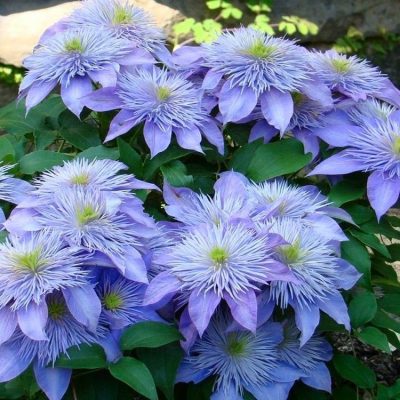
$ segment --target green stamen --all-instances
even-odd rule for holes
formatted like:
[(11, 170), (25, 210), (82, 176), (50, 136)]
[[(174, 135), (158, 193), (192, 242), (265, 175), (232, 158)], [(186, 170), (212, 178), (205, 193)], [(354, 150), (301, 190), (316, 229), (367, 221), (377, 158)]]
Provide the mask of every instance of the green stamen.
[(16, 259), (17, 262), (20, 267), (28, 269), (34, 272), (38, 271), (39, 268), (44, 264), (44, 260), (41, 257), (41, 248), (36, 248), (38, 249), (33, 250), (30, 252), (20, 255), (17, 256)]
[(112, 21), (115, 25), (127, 24), (132, 22), (132, 16), (130, 12), (126, 8), (122, 7), (116, 7), (114, 13)]
[(71, 183), (78, 185), (87, 185), (89, 182), (89, 175), (84, 173), (80, 175), (77, 175), (71, 178)]
[(298, 261), (300, 257), (300, 245), (299, 240), (296, 240), (293, 244), (283, 245), (279, 247), (278, 251), (279, 253), (287, 264), (292, 264)]
[(244, 338), (238, 338), (236, 334), (232, 333), (234, 334), (229, 334), (227, 340), (227, 353), (230, 355), (236, 357), (245, 355), (247, 342)]
[(65, 50), (68, 52), (75, 52), (79, 53), (83, 52), (84, 49), (81, 40), (78, 38), (73, 38), (65, 44)]
[(80, 225), (84, 225), (97, 219), (99, 216), (98, 212), (91, 206), (87, 205), (85, 206), (79, 210), (77, 210), (76, 217), (79, 224)]
[(332, 65), (337, 72), (340, 73), (345, 73), (349, 70), (350, 66), (350, 64), (348, 60), (344, 59), (334, 59), (330, 62), (332, 62)]
[(56, 320), (60, 319), (66, 314), (67, 310), (65, 304), (58, 302), (50, 302), (48, 305), (48, 313), (50, 318), (54, 320)]
[(259, 40), (258, 39), (251, 47), (246, 50), (246, 54), (261, 59), (265, 59), (269, 57), (275, 50), (275, 46), (271, 46), (271, 45), (268, 46), (263, 43), (263, 41)]
[(157, 96), (158, 100), (163, 101), (167, 100), (170, 96), (171, 94), (170, 89), (166, 87), (161, 86), (157, 88)]
[(110, 311), (116, 310), (122, 306), (123, 302), (121, 298), (117, 293), (112, 293), (112, 292), (105, 295), (103, 301), (104, 307), (108, 310), (112, 310)]
[(305, 97), (304, 95), (298, 92), (294, 92), (292, 93), (291, 94), (292, 98), (294, 103), (294, 105), (298, 106), (299, 105), (304, 101)]
[(396, 155), (400, 156), (400, 136), (396, 138), (395, 137), (393, 145), (393, 149)]
[(210, 257), (217, 267), (221, 268), (223, 265), (227, 260), (229, 256), (226, 250), (220, 247), (215, 247), (211, 250), (210, 255)]

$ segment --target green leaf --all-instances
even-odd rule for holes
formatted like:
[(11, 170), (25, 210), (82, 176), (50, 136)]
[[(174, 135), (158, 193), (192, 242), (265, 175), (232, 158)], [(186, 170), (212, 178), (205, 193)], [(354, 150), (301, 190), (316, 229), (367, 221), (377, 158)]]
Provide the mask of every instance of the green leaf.
[(246, 175), (251, 179), (258, 182), (286, 174), (297, 172), (305, 166), (311, 161), (311, 154), (304, 154), (304, 150), (303, 146), (299, 141), (292, 139), (286, 139), (276, 142), (267, 144), (263, 144), (257, 148), (249, 164)]
[(358, 204), (352, 204), (345, 207), (344, 208), (349, 212), (353, 219), (355, 223), (359, 225), (372, 221), (376, 221), (376, 217), (374, 212), (373, 211), (370, 207), (365, 207)]
[(351, 301), (349, 305), (349, 313), (351, 321), (353, 328), (356, 328), (370, 321), (374, 318), (377, 311), (377, 302), (374, 294), (370, 292), (364, 292), (354, 297)]
[(232, 169), (238, 172), (245, 174), (256, 151), (262, 144), (262, 140), (258, 140), (244, 145), (234, 152), (231, 160), (228, 166), (228, 169)]
[(110, 373), (117, 379), (127, 384), (137, 392), (142, 395), (151, 400), (157, 400), (158, 398), (155, 384), (152, 375), (144, 363), (132, 357), (123, 357), (116, 363), (109, 366)]
[(0, 160), (5, 160), (3, 159), (7, 156), (11, 156), (14, 160), (15, 155), (15, 151), (12, 143), (7, 136), (8, 135), (2, 135), (4, 136), (0, 136)]
[(162, 323), (156, 322), (148, 321), (146, 322), (140, 322), (126, 329), (123, 334), (120, 341), (122, 350), (131, 350), (135, 348), (142, 347), (152, 348), (159, 347), (172, 342), (179, 341), (182, 337), (176, 327)]
[(179, 344), (174, 343), (155, 349), (140, 349), (138, 352), (139, 357), (147, 366), (151, 372), (156, 385), (162, 392), (168, 400), (174, 400), (174, 388), (177, 370), (184, 354)]
[(43, 150), (45, 149), (53, 143), (57, 138), (57, 131), (45, 129), (42, 129), (34, 131), (35, 145), (35, 149), (38, 150)]
[(119, 160), (128, 166), (130, 171), (135, 174), (135, 176), (141, 178), (143, 174), (143, 162), (141, 157), (127, 142), (120, 138), (118, 138), (117, 141), (120, 155)]
[(400, 244), (398, 243), (394, 244), (392, 244), (387, 247), (391, 255), (392, 260), (395, 261), (400, 261)]
[(221, 7), (221, 1), (219, 0), (209, 0), (211, 1), (206, 1), (206, 5), (208, 9), (213, 10), (215, 10)]
[(60, 165), (66, 160), (71, 160), (72, 156), (63, 153), (59, 153), (51, 151), (45, 150), (40, 150), (24, 155), (19, 161), (20, 169), (21, 173), (31, 175), (37, 172), (41, 172), (51, 168), (56, 165)]
[(59, 118), (60, 130), (60, 134), (67, 142), (71, 144), (79, 150), (83, 150), (100, 145), (101, 143), (98, 130), (93, 126), (89, 124), (82, 121), (78, 118), (72, 113), (68, 110), (67, 110), (61, 114)]
[(119, 152), (118, 148), (109, 148), (102, 145), (97, 146), (89, 148), (83, 151), (76, 156), (78, 158), (85, 158), (89, 160), (98, 159), (108, 159), (117, 160), (119, 157)]
[(374, 325), (378, 327), (392, 330), (398, 333), (400, 333), (400, 322), (399, 322), (392, 318), (385, 312), (382, 310), (378, 310), (375, 316), (371, 322)]
[(347, 180), (343, 180), (334, 186), (331, 190), (329, 194), (329, 200), (336, 204), (337, 206), (341, 206), (343, 204), (363, 197), (365, 191), (365, 187), (358, 185), (353, 182)]
[(67, 355), (63, 355), (58, 358), (55, 365), (58, 367), (74, 369), (89, 369), (106, 368), (107, 364), (106, 357), (103, 348), (98, 345), (81, 344), (83, 345), (73, 347), (67, 350)]
[(349, 240), (341, 243), (341, 253), (342, 257), (348, 261), (357, 268), (358, 271), (364, 275), (358, 283), (364, 282), (367, 287), (371, 286), (370, 285), (371, 279), (371, 263), (370, 256), (368, 252), (364, 246), (357, 240), (349, 235)]
[(369, 247), (377, 251), (377, 252), (390, 259), (391, 257), (390, 253), (386, 247), (374, 234), (370, 234), (351, 229), (350, 232), (351, 234), (363, 243)]
[(362, 389), (369, 389), (375, 386), (376, 381), (376, 377), (374, 371), (373, 371), (356, 358), (350, 355), (344, 354), (336, 354), (333, 359), (333, 364), (340, 376), (349, 381), (352, 382)]
[(376, 348), (385, 352), (390, 353), (389, 342), (387, 336), (383, 332), (376, 328), (368, 326), (369, 327), (364, 328), (361, 332), (357, 333), (357, 337), (364, 343), (372, 346)]
[(182, 149), (178, 147), (174, 146), (170, 146), (167, 150), (159, 154), (152, 159), (147, 161), (144, 166), (144, 180), (151, 180), (155, 174), (163, 164), (165, 164), (173, 160), (179, 159), (191, 153), (191, 151)]
[(196, 22), (194, 18), (186, 18), (186, 19), (182, 21), (175, 24), (174, 23), (173, 30), (175, 34), (176, 35), (185, 35), (189, 34), (191, 30)]
[(378, 300), (378, 305), (386, 311), (390, 313), (396, 314), (400, 315), (400, 294), (385, 294), (383, 298), (379, 299)]
[(193, 175), (187, 175), (187, 170), (186, 166), (180, 160), (175, 160), (160, 167), (161, 171), (164, 177), (172, 186), (181, 187), (188, 186), (193, 183)]

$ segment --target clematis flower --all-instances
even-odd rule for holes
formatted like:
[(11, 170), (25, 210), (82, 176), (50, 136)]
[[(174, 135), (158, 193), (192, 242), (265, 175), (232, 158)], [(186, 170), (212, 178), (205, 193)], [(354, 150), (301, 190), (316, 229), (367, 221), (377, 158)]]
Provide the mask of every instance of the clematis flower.
[(373, 98), (370, 98), (365, 101), (360, 102), (353, 106), (345, 109), (351, 120), (355, 123), (362, 126), (367, 123), (369, 123), (374, 120), (383, 120), (388, 118), (397, 111), (396, 107), (388, 103), (384, 102), (378, 100)]
[(157, 27), (149, 14), (144, 10), (131, 4), (127, 1), (113, 0), (86, 0), (64, 21), (67, 26), (76, 28), (83, 27), (89, 27), (104, 31), (108, 34), (114, 37), (127, 40), (136, 47), (143, 48), (156, 55), (163, 61), (169, 61), (169, 53), (165, 45), (165, 34)]
[(66, 106), (78, 117), (84, 107), (81, 98), (94, 90), (93, 83), (99, 83), (104, 87), (115, 86), (120, 65), (129, 65), (141, 63), (141, 49), (135, 49), (127, 41), (125, 44), (118, 39), (110, 36), (105, 30), (82, 28), (62, 31), (42, 42), (36, 47), (33, 53), (25, 59), (23, 64), (28, 71), (20, 85), (19, 98), (26, 97), (26, 105), (27, 111), (39, 103), (60, 83), (61, 89), (61, 96)]
[(169, 253), (160, 256), (166, 269), (152, 280), (147, 288), (144, 301), (146, 305), (156, 304), (160, 306), (164, 304), (174, 295), (183, 293), (188, 305), (188, 315), (201, 336), (208, 325), (215, 310), (223, 299), (227, 302), (233, 317), (237, 322), (247, 329), (255, 332), (257, 320), (257, 304), (256, 293), (261, 286), (274, 279), (295, 280), (287, 267), (272, 259), (272, 252), (275, 245), (280, 242), (280, 238), (263, 233), (257, 234), (255, 230), (241, 223), (233, 224), (221, 223), (217, 225), (201, 225), (182, 234), (181, 240), (169, 249)]
[(345, 98), (349, 98), (357, 102), (361, 100), (365, 100), (369, 97), (375, 97), (393, 104), (400, 107), (400, 91), (380, 72), (378, 68), (371, 65), (367, 60), (363, 60), (355, 56), (348, 56), (343, 54), (339, 54), (333, 50), (329, 50), (325, 52), (316, 52), (310, 53), (310, 64), (312, 65), (315, 75), (333, 91), (338, 93)]
[(283, 338), (281, 326), (277, 323), (268, 322), (258, 326), (256, 334), (238, 329), (233, 330), (229, 319), (221, 313), (215, 316), (201, 339), (196, 341), (190, 354), (185, 357), (178, 370), (177, 377), (177, 382), (191, 382), (198, 383), (210, 376), (216, 376), (215, 384), (210, 399), (215, 400), (231, 399), (236, 400), (243, 400), (245, 391), (250, 393), (258, 400), (286, 400), (292, 385), (299, 375), (297, 370), (283, 364), (280, 359), (279, 345)]
[(0, 200), (2, 200), (16, 204), (22, 201), (29, 193), (33, 188), (31, 184), (23, 180), (12, 177), (9, 172), (13, 167), (13, 165), (0, 165)]
[(268, 123), (283, 133), (288, 126), (293, 113), (293, 100), (290, 92), (301, 91), (310, 81), (309, 69), (307, 65), (306, 51), (295, 45), (293, 41), (268, 36), (261, 32), (248, 28), (241, 28), (222, 33), (219, 38), (212, 43), (203, 45), (203, 65), (209, 68), (204, 80), (203, 89), (214, 89), (222, 79), (226, 80), (219, 93), (219, 107), (224, 123), (240, 121), (251, 113), (259, 101), (261, 105), (261, 111)]
[(294, 309), (296, 325), (301, 332), (300, 342), (302, 346), (310, 339), (319, 323), (321, 309), (339, 323), (350, 329), (350, 322), (346, 305), (338, 289), (351, 289), (361, 276), (353, 266), (346, 261), (334, 255), (332, 248), (328, 241), (309, 228), (305, 227), (299, 221), (283, 218), (269, 223), (269, 231), (279, 235), (287, 242), (277, 247), (275, 253), (275, 258), (290, 269), (297, 280), (296, 282), (274, 280), (270, 283), (269, 290), (271, 300), (285, 310), (289, 305)]
[(323, 161), (312, 171), (310, 175), (322, 174), (329, 175), (347, 174), (356, 171), (372, 172), (368, 178), (367, 191), (369, 200), (376, 213), (378, 220), (386, 213), (388, 209), (396, 203), (400, 194), (400, 123), (397, 113), (393, 113), (393, 116), (382, 120), (377, 120), (367, 121), (363, 127), (362, 131), (351, 136), (351, 144), (344, 150)]
[(99, 90), (90, 95), (85, 97), (85, 105), (96, 111), (103, 111), (115, 109), (122, 109), (112, 121), (105, 141), (111, 140), (127, 132), (133, 127), (144, 122), (144, 137), (153, 157), (167, 148), (171, 141), (172, 132), (176, 136), (178, 144), (184, 148), (203, 152), (200, 145), (202, 134), (223, 153), (223, 136), (216, 124), (201, 107), (201, 97), (196, 87), (181, 75), (154, 67), (152, 70), (146, 69), (138, 69), (133, 72), (127, 72), (120, 75), (115, 89), (107, 88)]
[(141, 181), (135, 178), (130, 174), (119, 174), (120, 171), (127, 169), (127, 166), (121, 162), (107, 159), (90, 161), (84, 158), (79, 158), (72, 161), (67, 161), (61, 166), (55, 166), (51, 170), (43, 172), (34, 182), (35, 190), (34, 195), (40, 197), (51, 196), (60, 191), (72, 188), (83, 188), (86, 190), (95, 190), (104, 191), (123, 197), (132, 197), (129, 192), (138, 189), (159, 189), (153, 184)]
[(73, 346), (84, 344), (92, 344), (97, 343), (99, 339), (105, 335), (106, 330), (100, 326), (95, 333), (90, 331), (73, 317), (68, 308), (62, 295), (57, 291), (45, 298), (49, 316), (44, 328), (48, 340), (33, 340), (18, 329), (10, 339), (10, 340), (0, 345), (0, 382), (6, 382), (18, 376), (32, 364), (36, 380), (39, 386), (50, 400), (61, 400), (68, 388), (72, 373), (70, 369), (63, 368), (55, 366), (55, 362), (60, 355), (68, 355), (68, 349)]
[(333, 355), (332, 348), (328, 342), (320, 335), (314, 335), (301, 347), (299, 338), (300, 334), (293, 320), (289, 319), (282, 322), (284, 340), (279, 344), (280, 358), (282, 362), (290, 366), (299, 370), (300, 380), (307, 385), (316, 389), (331, 392), (331, 378), (329, 370), (325, 363), (331, 360)]
[(107, 322), (111, 329), (121, 329), (140, 321), (153, 320), (157, 321), (161, 320), (156, 312), (143, 306), (143, 300), (146, 287), (142, 284), (125, 279), (117, 273), (111, 270), (105, 270), (101, 275), (100, 282), (95, 289), (102, 303), (102, 316)]

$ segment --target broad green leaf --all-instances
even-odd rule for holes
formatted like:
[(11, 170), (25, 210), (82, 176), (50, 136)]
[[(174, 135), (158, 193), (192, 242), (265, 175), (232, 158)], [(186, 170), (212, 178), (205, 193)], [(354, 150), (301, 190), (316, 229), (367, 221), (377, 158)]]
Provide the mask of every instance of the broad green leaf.
[(370, 321), (374, 318), (377, 311), (377, 302), (374, 294), (370, 292), (364, 292), (354, 297), (351, 301), (349, 305), (349, 313), (351, 321), (352, 327), (356, 328)]
[(119, 152), (118, 148), (111, 148), (101, 145), (98, 146), (89, 148), (83, 151), (76, 156), (78, 158), (85, 158), (89, 160), (98, 159), (108, 159), (117, 160), (119, 157)]
[(38, 150), (43, 150), (45, 149), (53, 143), (57, 138), (57, 131), (53, 130), (44, 129), (40, 129), (33, 132), (34, 137), (35, 141), (35, 149)]
[(349, 212), (353, 219), (355, 223), (359, 225), (372, 221), (376, 221), (376, 217), (374, 211), (369, 207), (365, 207), (358, 204), (352, 204), (350, 205), (346, 205), (344, 208)]
[(60, 130), (60, 134), (67, 142), (71, 144), (75, 147), (80, 150), (84, 150), (92, 147), (99, 146), (101, 142), (98, 129), (92, 125), (89, 124), (82, 121), (78, 118), (72, 113), (68, 109), (61, 114), (59, 118)]
[(364, 275), (358, 283), (364, 283), (368, 288), (371, 284), (371, 263), (370, 256), (368, 252), (364, 246), (356, 239), (350, 236), (349, 235), (349, 240), (341, 243), (341, 253), (342, 257), (348, 261), (357, 268), (358, 271)]
[(83, 372), (82, 374), (77, 373), (73, 379), (75, 393), (76, 397), (70, 396), (63, 397), (63, 400), (118, 400), (119, 390), (126, 387), (130, 393), (131, 397), (124, 397), (127, 399), (133, 399), (133, 394), (131, 389), (122, 384), (111, 376), (108, 370), (104, 369), (97, 371), (91, 371), (88, 373)]
[(156, 349), (142, 349), (138, 350), (139, 357), (147, 366), (151, 372), (156, 385), (162, 392), (168, 400), (174, 400), (174, 388), (177, 370), (183, 356), (183, 352), (179, 344), (175, 343), (170, 344)]
[(390, 317), (387, 313), (382, 310), (378, 310), (375, 316), (372, 320), (371, 323), (376, 326), (378, 327), (392, 330), (398, 333), (400, 333), (400, 322)]
[(152, 376), (149, 370), (143, 362), (131, 357), (122, 357), (117, 363), (109, 365), (109, 371), (115, 378), (127, 384), (137, 392), (142, 395), (151, 400), (157, 400), (158, 398), (155, 384)]
[(58, 358), (55, 365), (59, 367), (74, 369), (89, 369), (106, 368), (107, 364), (106, 357), (103, 348), (98, 345), (94, 345), (82, 344), (83, 345), (73, 347), (67, 350), (67, 354), (62, 356)]
[(369, 247), (377, 251), (377, 252), (390, 259), (392, 257), (391, 256), (388, 250), (384, 244), (373, 234), (364, 233), (353, 229), (349, 231), (351, 234), (363, 243)]
[(187, 174), (187, 170), (186, 166), (180, 160), (175, 160), (163, 165), (160, 168), (160, 169), (165, 179), (172, 185), (177, 187), (181, 187), (188, 186), (193, 183), (193, 176)]
[(303, 146), (299, 141), (291, 139), (287, 139), (276, 142), (267, 144), (263, 144), (257, 148), (248, 166), (246, 175), (251, 179), (257, 182), (283, 175), (293, 173), (298, 171), (308, 164), (311, 160), (311, 154), (304, 154), (304, 150)]
[(362, 389), (369, 389), (375, 386), (376, 381), (376, 377), (374, 372), (359, 360), (351, 355), (343, 354), (336, 354), (333, 359), (333, 364), (340, 376), (349, 381), (352, 382)]
[(191, 151), (182, 149), (178, 147), (174, 146), (170, 146), (167, 150), (155, 156), (154, 158), (147, 161), (144, 166), (144, 180), (150, 180), (154, 176), (161, 166), (173, 160), (179, 159), (191, 153)]
[(400, 294), (385, 294), (383, 298), (378, 299), (378, 305), (386, 311), (390, 313), (396, 314), (400, 315)]
[(6, 156), (11, 156), (13, 159), (15, 156), (15, 152), (14, 147), (11, 141), (9, 140), (8, 135), (2, 135), (4, 136), (0, 136), (0, 161), (4, 160)]
[(123, 334), (120, 341), (122, 350), (129, 350), (140, 347), (147, 347), (152, 348), (159, 347), (172, 342), (179, 341), (182, 337), (176, 327), (162, 323), (148, 321), (138, 323), (126, 329)]
[(376, 328), (368, 326), (368, 327), (364, 328), (361, 332), (357, 333), (357, 337), (364, 343), (372, 346), (382, 351), (390, 353), (389, 342), (387, 336), (383, 332)]
[(329, 194), (329, 200), (336, 204), (337, 206), (341, 206), (343, 204), (363, 197), (365, 191), (365, 187), (360, 185), (355, 184), (355, 183), (350, 181), (344, 180), (335, 185), (331, 190)]
[(400, 245), (399, 243), (395, 243), (388, 246), (387, 247), (391, 255), (392, 260), (395, 261), (400, 261)]
[(73, 159), (71, 155), (45, 150), (41, 150), (24, 155), (19, 161), (20, 169), (21, 173), (31, 175), (37, 172), (41, 172), (51, 168), (57, 165), (61, 165), (64, 161)]
[(244, 145), (233, 153), (233, 156), (228, 166), (228, 169), (232, 169), (238, 172), (245, 174), (256, 151), (262, 144), (262, 140), (258, 140)]
[(119, 160), (128, 166), (130, 171), (135, 174), (138, 178), (141, 178), (143, 174), (143, 162), (141, 157), (139, 153), (128, 144), (127, 142), (120, 138), (118, 138), (117, 141), (120, 155)]

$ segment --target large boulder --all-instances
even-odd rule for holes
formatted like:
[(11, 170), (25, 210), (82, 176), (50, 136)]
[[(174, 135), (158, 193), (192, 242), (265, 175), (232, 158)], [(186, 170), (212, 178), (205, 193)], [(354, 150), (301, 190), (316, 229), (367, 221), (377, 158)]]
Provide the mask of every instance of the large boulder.
[[(318, 24), (321, 30), (318, 36), (306, 39), (318, 42), (332, 42), (345, 33), (350, 25), (359, 29), (367, 36), (378, 36), (383, 29), (390, 32), (400, 33), (400, 18), (398, 18), (399, 0), (332, 0), (292, 0), (290, 1), (277, 1), (273, 3), (272, 21), (278, 21), (282, 15), (296, 15), (310, 20)], [(0, 60), (5, 63), (20, 65), (23, 58), (28, 55), (45, 28), (69, 13), (78, 5), (80, 1), (52, 0), (15, 0), (11, 1), (0, 1)], [(205, 0), (131, 0), (135, 4), (148, 10), (154, 17), (157, 23), (168, 31), (174, 22), (186, 16), (201, 19), (206, 16)]]

